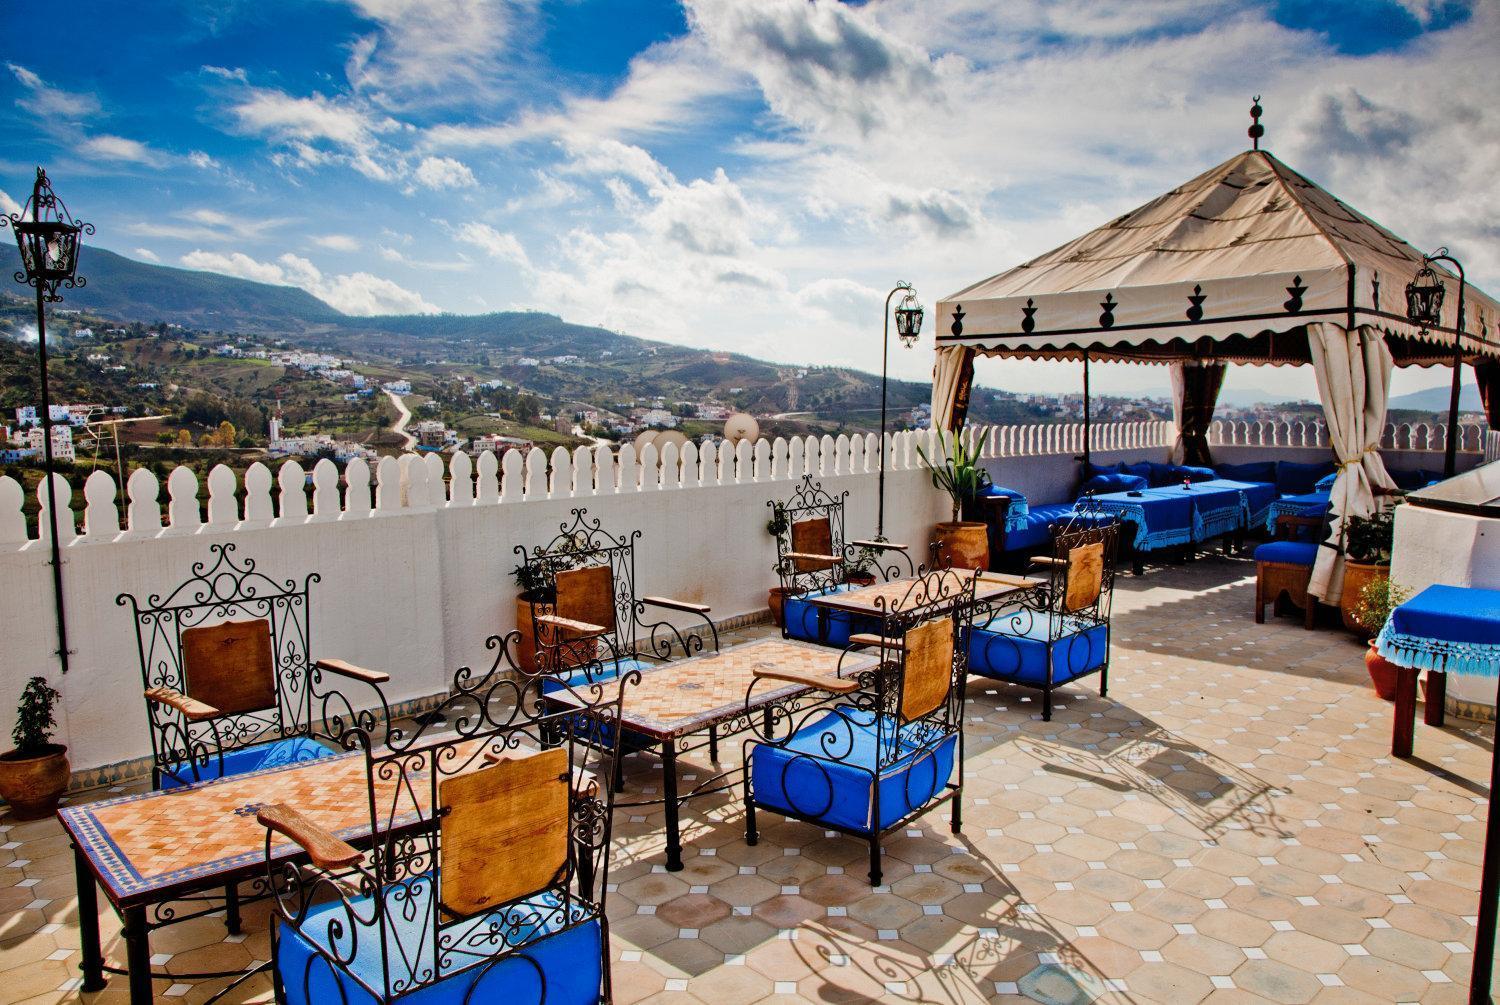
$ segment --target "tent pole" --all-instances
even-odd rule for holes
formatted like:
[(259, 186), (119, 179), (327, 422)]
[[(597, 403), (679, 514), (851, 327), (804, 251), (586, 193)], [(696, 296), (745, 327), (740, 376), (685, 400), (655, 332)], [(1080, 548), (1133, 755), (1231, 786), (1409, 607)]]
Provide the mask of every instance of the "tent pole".
[(1082, 458), (1086, 466), (1091, 459), (1090, 444), (1090, 422), (1091, 418), (1090, 395), (1090, 377), (1089, 356), (1086, 350), (1083, 356), (1083, 435)]

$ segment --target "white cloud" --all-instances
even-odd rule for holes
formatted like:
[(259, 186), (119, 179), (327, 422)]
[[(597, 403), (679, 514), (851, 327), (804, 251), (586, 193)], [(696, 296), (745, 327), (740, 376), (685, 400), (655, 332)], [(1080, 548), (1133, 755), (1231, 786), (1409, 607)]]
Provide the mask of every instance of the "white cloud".
[(348, 102), (332, 99), (315, 92), (307, 97), (297, 97), (277, 89), (251, 89), (243, 99), (234, 104), (231, 111), (244, 131), (287, 143), (310, 143), (325, 141), (350, 150), (366, 149), (374, 144), (376, 134), (396, 128), (395, 120), (379, 119)]
[(274, 262), (259, 261), (239, 252), (223, 253), (195, 250), (181, 257), (181, 264), (188, 268), (210, 271), (264, 283), (301, 287), (334, 308), (347, 314), (364, 316), (380, 314), (437, 313), (438, 308), (426, 301), (422, 296), (391, 281), (362, 271), (343, 275), (326, 276), (309, 260), (290, 253), (283, 254)]
[(132, 252), (136, 258), (148, 262), (155, 264), (160, 262), (160, 257), (154, 252), (149, 249), (142, 247), (137, 247)]
[(165, 156), (136, 140), (113, 135), (104, 134), (91, 137), (79, 143), (79, 152), (86, 156), (102, 160), (134, 163), (150, 166), (159, 166), (165, 162)]
[(208, 154), (202, 151), (191, 151), (188, 156), (188, 161), (193, 166), (202, 170), (208, 170), (217, 169), (221, 167), (220, 163)]
[(501, 232), (486, 224), (470, 222), (454, 230), (454, 237), (460, 241), (478, 247), (491, 257), (512, 262), (519, 265), (528, 266), (529, 260), (524, 248), (513, 234)]
[(22, 206), (18, 203), (3, 190), (0, 190), (0, 214), (8, 215), (13, 214), (19, 216), (22, 211)]
[(176, 212), (172, 218), (151, 219), (125, 224), (123, 228), (126, 232), (140, 236), (199, 242), (219, 242), (231, 240), (258, 240), (292, 222), (285, 217), (248, 217), (231, 214), (218, 210), (200, 207)]
[(460, 161), (451, 158), (430, 156), (423, 159), (414, 172), (415, 181), (430, 189), (473, 188), (477, 183), (472, 171)]
[(100, 111), (100, 104), (95, 95), (65, 91), (51, 86), (34, 72), (22, 66), (7, 62), (6, 66), (27, 93), (16, 100), (16, 105), (43, 119), (61, 118), (71, 120), (80, 120), (96, 114)]
[(463, 100), (477, 89), (484, 91), (503, 73), (518, 50), (509, 42), (516, 25), (537, 5), (531, 0), (348, 0), (356, 12), (376, 25), (376, 30), (356, 40), (345, 66), (346, 76), (356, 90), (376, 92), (384, 103)]
[(345, 252), (353, 252), (359, 250), (360, 246), (358, 240), (348, 235), (339, 234), (318, 235), (311, 239), (313, 243), (326, 249)]

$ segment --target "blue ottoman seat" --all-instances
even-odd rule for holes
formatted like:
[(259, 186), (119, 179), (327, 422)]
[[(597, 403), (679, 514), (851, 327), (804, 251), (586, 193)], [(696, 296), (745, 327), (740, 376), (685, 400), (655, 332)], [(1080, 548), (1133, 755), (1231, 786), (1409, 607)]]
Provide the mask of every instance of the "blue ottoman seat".
[(1108, 660), (1108, 625), (1081, 621), (1053, 611), (1024, 611), (999, 616), (971, 630), (967, 641), (968, 669), (972, 673), (995, 679), (1038, 687), (1064, 683), (1100, 669)]
[[(847, 645), (851, 634), (878, 629), (878, 623), (873, 619), (855, 616), (847, 612), (820, 607), (810, 602), (809, 598), (844, 592), (859, 588), (848, 584), (839, 584), (832, 587), (809, 592), (796, 597), (788, 597), (783, 604), (785, 634), (789, 638), (843, 648)], [(821, 622), (826, 623), (826, 635), (820, 634)]]
[[(564, 931), (564, 907), (553, 893), (544, 893), (440, 928), (442, 945), (453, 949), (438, 953), (440, 978), (401, 999), (414, 1005), (455, 1005), (483, 1001), (545, 1002), (549, 1005), (595, 1005), (600, 999), (602, 950), (600, 921), (595, 917)], [(311, 908), (299, 928), (283, 924), (275, 951), (288, 1005), (322, 1005), (329, 1002), (372, 1005), (386, 996), (372, 996), (366, 987), (385, 990), (384, 968), (389, 962), (391, 983), (412, 983), (401, 961), (424, 967), (432, 960), (433, 877), (431, 873), (388, 887), (383, 924), (368, 919), (377, 918), (375, 905), (367, 898), (350, 899), (350, 911), (337, 901)], [(342, 967), (334, 967), (313, 946), (342, 958), (352, 955)], [(511, 948), (491, 962), (501, 937)], [(570, 921), (584, 917), (583, 909), (574, 905)], [(460, 966), (479, 963), (461, 972)]]
[(758, 804), (860, 832), (887, 828), (929, 801), (951, 780), (957, 735), (952, 733), (934, 747), (920, 734), (928, 729), (921, 720), (899, 730), (888, 715), (879, 730), (888, 741), (896, 736), (902, 756), (880, 768), (878, 821), (871, 799), (877, 770), (875, 712), (840, 706), (803, 726), (784, 744), (758, 744), (751, 755), (752, 787)]
[(223, 751), (221, 772), (221, 758), (212, 752), (205, 763), (193, 764), (180, 762), (161, 772), (160, 789), (171, 789), (200, 782), (242, 775), (333, 755), (337, 752), (309, 738), (299, 736)]

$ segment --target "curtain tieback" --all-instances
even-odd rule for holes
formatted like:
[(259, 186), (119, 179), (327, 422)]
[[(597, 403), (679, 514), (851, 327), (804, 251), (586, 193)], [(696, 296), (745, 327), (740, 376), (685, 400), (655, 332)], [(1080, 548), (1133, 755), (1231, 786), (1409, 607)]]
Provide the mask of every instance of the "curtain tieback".
[(1341, 462), (1338, 466), (1338, 471), (1341, 472), (1351, 467), (1361, 464), (1365, 456), (1371, 453), (1376, 453), (1381, 449), (1377, 446), (1373, 446), (1364, 449), (1352, 458)]

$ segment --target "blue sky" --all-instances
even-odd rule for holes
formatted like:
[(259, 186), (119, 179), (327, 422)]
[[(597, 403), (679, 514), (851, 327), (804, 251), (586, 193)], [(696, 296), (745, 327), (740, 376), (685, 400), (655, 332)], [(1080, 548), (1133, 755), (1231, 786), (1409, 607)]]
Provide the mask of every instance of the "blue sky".
[[(62, 47), (20, 45), (35, 29), (25, 9), (4, 4), (0, 26), (9, 44), (0, 76), (0, 205), (22, 199), (33, 164), (45, 164), (71, 207), (98, 226), (97, 244), (140, 259), (302, 286), (350, 313), (536, 308), (643, 336), (788, 360), (878, 367), (879, 303), (895, 279), (912, 279), (928, 302), (1071, 238), (1243, 149), (1249, 95), (1263, 94), (1270, 150), (1419, 245), (1448, 244), (1491, 291), (1500, 286), (1500, 198), (1492, 178), (1500, 130), (1500, 4), (1433, 0), (1134, 0), (1130, 3), (967, 0), (683, 0), (220, 0), (213, 2), (72, 3)], [(980, 364), (981, 380), (1023, 389), (1073, 389), (1070, 366)], [(1152, 368), (1110, 367), (1105, 388), (1160, 388), (1164, 376)], [(923, 380), (930, 354), (896, 352), (893, 371)], [(1252, 372), (1230, 378), (1240, 385), (1285, 385), (1284, 375)], [(1440, 382), (1432, 373), (1398, 380), (1397, 391)]]

